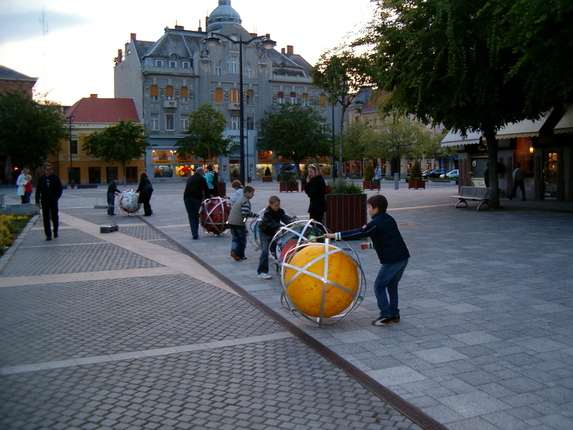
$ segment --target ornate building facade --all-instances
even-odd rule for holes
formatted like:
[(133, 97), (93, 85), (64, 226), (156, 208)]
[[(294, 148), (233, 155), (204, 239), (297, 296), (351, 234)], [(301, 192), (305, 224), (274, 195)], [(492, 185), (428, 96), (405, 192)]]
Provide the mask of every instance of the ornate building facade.
[[(269, 34), (261, 36), (247, 32), (242, 26), (239, 14), (232, 8), (230, 0), (219, 0), (219, 4), (208, 17), (206, 32), (199, 27), (195, 32), (177, 24), (174, 28), (166, 28), (163, 36), (157, 41), (140, 41), (133, 32), (123, 50), (118, 50), (114, 74), (115, 98), (133, 98), (139, 115), (143, 120), (151, 146), (144, 161), (149, 175), (158, 178), (178, 178), (187, 176), (194, 167), (209, 163), (217, 165), (221, 177), (228, 181), (239, 168), (241, 160), (240, 148), (241, 122), (240, 90), (242, 77), (243, 99), (244, 169), (248, 178), (261, 177), (268, 166), (275, 176), (281, 161), (267, 151), (257, 151), (258, 121), (263, 118), (267, 109), (274, 104), (281, 103), (313, 104), (323, 115), (325, 124), (332, 128), (332, 106), (327, 106), (326, 99), (312, 83), (309, 73), (311, 65), (294, 51), (292, 45), (280, 51), (264, 49), (261, 41), (271, 38)], [(204, 104), (209, 104), (222, 113), (228, 121), (225, 135), (233, 141), (228, 156), (210, 160), (195, 159), (177, 155), (176, 141), (184, 136), (189, 124), (189, 114)], [(204, 40), (211, 36), (217, 36), (221, 41), (217, 46), (208, 47)], [(241, 59), (243, 65), (241, 74), (240, 65)]]

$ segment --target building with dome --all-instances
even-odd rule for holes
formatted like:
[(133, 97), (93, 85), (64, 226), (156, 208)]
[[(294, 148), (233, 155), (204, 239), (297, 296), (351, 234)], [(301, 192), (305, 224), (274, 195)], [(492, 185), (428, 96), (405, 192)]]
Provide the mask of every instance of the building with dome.
[[(118, 50), (114, 72), (115, 98), (133, 98), (139, 115), (143, 120), (151, 147), (148, 151), (145, 162), (146, 168), (151, 177), (175, 179), (188, 176), (193, 167), (209, 163), (216, 164), (221, 177), (227, 180), (236, 177), (243, 158), (245, 177), (253, 179), (263, 174), (268, 166), (275, 176), (283, 160), (277, 159), (271, 152), (257, 150), (257, 125), (267, 109), (274, 104), (283, 103), (313, 104), (324, 116), (325, 126), (332, 127), (333, 110), (317, 87), (313, 86), (309, 73), (311, 66), (304, 58), (294, 52), (293, 46), (287, 45), (286, 49), (265, 49), (265, 40), (270, 40), (270, 34), (260, 35), (250, 33), (243, 28), (240, 16), (233, 8), (230, 0), (219, 0), (218, 5), (208, 17), (206, 29), (189, 30), (180, 25), (165, 29), (163, 36), (157, 41), (142, 41), (133, 33), (123, 49)], [(177, 155), (176, 141), (184, 136), (189, 124), (189, 114), (204, 104), (209, 104), (224, 114), (228, 122), (226, 133), (233, 143), (228, 156), (210, 160), (198, 160)], [(220, 43), (212, 47), (205, 43), (210, 36), (216, 36)], [(330, 170), (330, 159), (323, 159), (326, 169)], [(241, 76), (243, 91), (243, 107), (240, 98)], [(334, 118), (339, 118), (339, 110), (335, 107)], [(241, 115), (245, 121), (241, 132)], [(242, 59), (242, 77), (239, 67)], [(239, 145), (243, 136), (244, 146)]]

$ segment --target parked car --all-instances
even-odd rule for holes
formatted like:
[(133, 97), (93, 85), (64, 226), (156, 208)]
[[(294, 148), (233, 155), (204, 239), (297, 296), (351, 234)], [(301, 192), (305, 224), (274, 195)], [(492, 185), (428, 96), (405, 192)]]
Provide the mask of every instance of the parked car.
[(433, 169), (427, 169), (422, 172), (422, 178), (425, 179), (429, 177), (431, 176), (429, 176), (433, 171)]
[(426, 178), (438, 178), (442, 175), (446, 173), (444, 169), (437, 169), (431, 171), (425, 175), (423, 173), (422, 177), (425, 179)]
[(455, 179), (459, 178), (459, 169), (453, 169), (446, 173), (441, 175), (440, 177), (445, 178), (450, 178)]

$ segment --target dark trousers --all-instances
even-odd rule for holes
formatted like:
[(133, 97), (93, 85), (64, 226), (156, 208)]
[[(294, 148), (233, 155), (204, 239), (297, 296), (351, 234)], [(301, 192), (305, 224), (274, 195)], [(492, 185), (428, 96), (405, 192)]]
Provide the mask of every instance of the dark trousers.
[(310, 212), (309, 214), (309, 218), (321, 223), (323, 222), (324, 212), (325, 211), (317, 211), (313, 212)]
[(108, 206), (107, 213), (110, 215), (114, 215), (115, 205), (115, 194), (113, 193), (107, 193), (107, 202)]
[(230, 225), (230, 229), (232, 234), (232, 241), (231, 252), (234, 252), (237, 256), (241, 258), (245, 257), (245, 251), (247, 244), (247, 231), (245, 225)]
[(42, 212), (43, 222), (46, 239), (52, 237), (51, 224), (53, 225), (53, 230), (54, 234), (57, 234), (59, 226), (59, 210), (57, 201), (49, 204), (42, 204), (41, 208)]
[(201, 199), (197, 198), (185, 198), (184, 202), (188, 216), (191, 232), (193, 237), (198, 237), (199, 231), (198, 232), (199, 220), (199, 213), (201, 205)]
[(152, 193), (147, 194), (140, 193), (140, 201), (143, 205), (144, 211), (144, 215), (149, 216), (152, 214), (152, 210), (150, 205), (150, 201), (152, 194)]
[(517, 196), (516, 195), (517, 189), (520, 188), (522, 195), (522, 200), (526, 200), (526, 196), (525, 192), (524, 181), (516, 181), (518, 180), (514, 181), (513, 188), (509, 198), (512, 199)]

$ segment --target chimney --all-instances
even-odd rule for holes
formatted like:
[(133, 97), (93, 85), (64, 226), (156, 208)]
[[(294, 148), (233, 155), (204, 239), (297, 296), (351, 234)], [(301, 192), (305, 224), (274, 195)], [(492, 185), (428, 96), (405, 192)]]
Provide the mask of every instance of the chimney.
[(202, 32), (201, 21), (200, 19), (199, 21), (198, 32)]
[(99, 98), (98, 97), (98, 94), (90, 94), (90, 98), (95, 99)]
[(121, 63), (123, 59), (123, 56), (122, 49), (118, 49), (117, 59), (116, 60), (116, 64)]
[(184, 26), (180, 25), (177, 25), (176, 23), (175, 28), (177, 30), (184, 30)]
[(287, 54), (290, 55), (294, 55), (294, 47), (291, 45), (287, 45)]
[(281, 48), (281, 54), (283, 54), (284, 56), (285, 52), (285, 48)]

